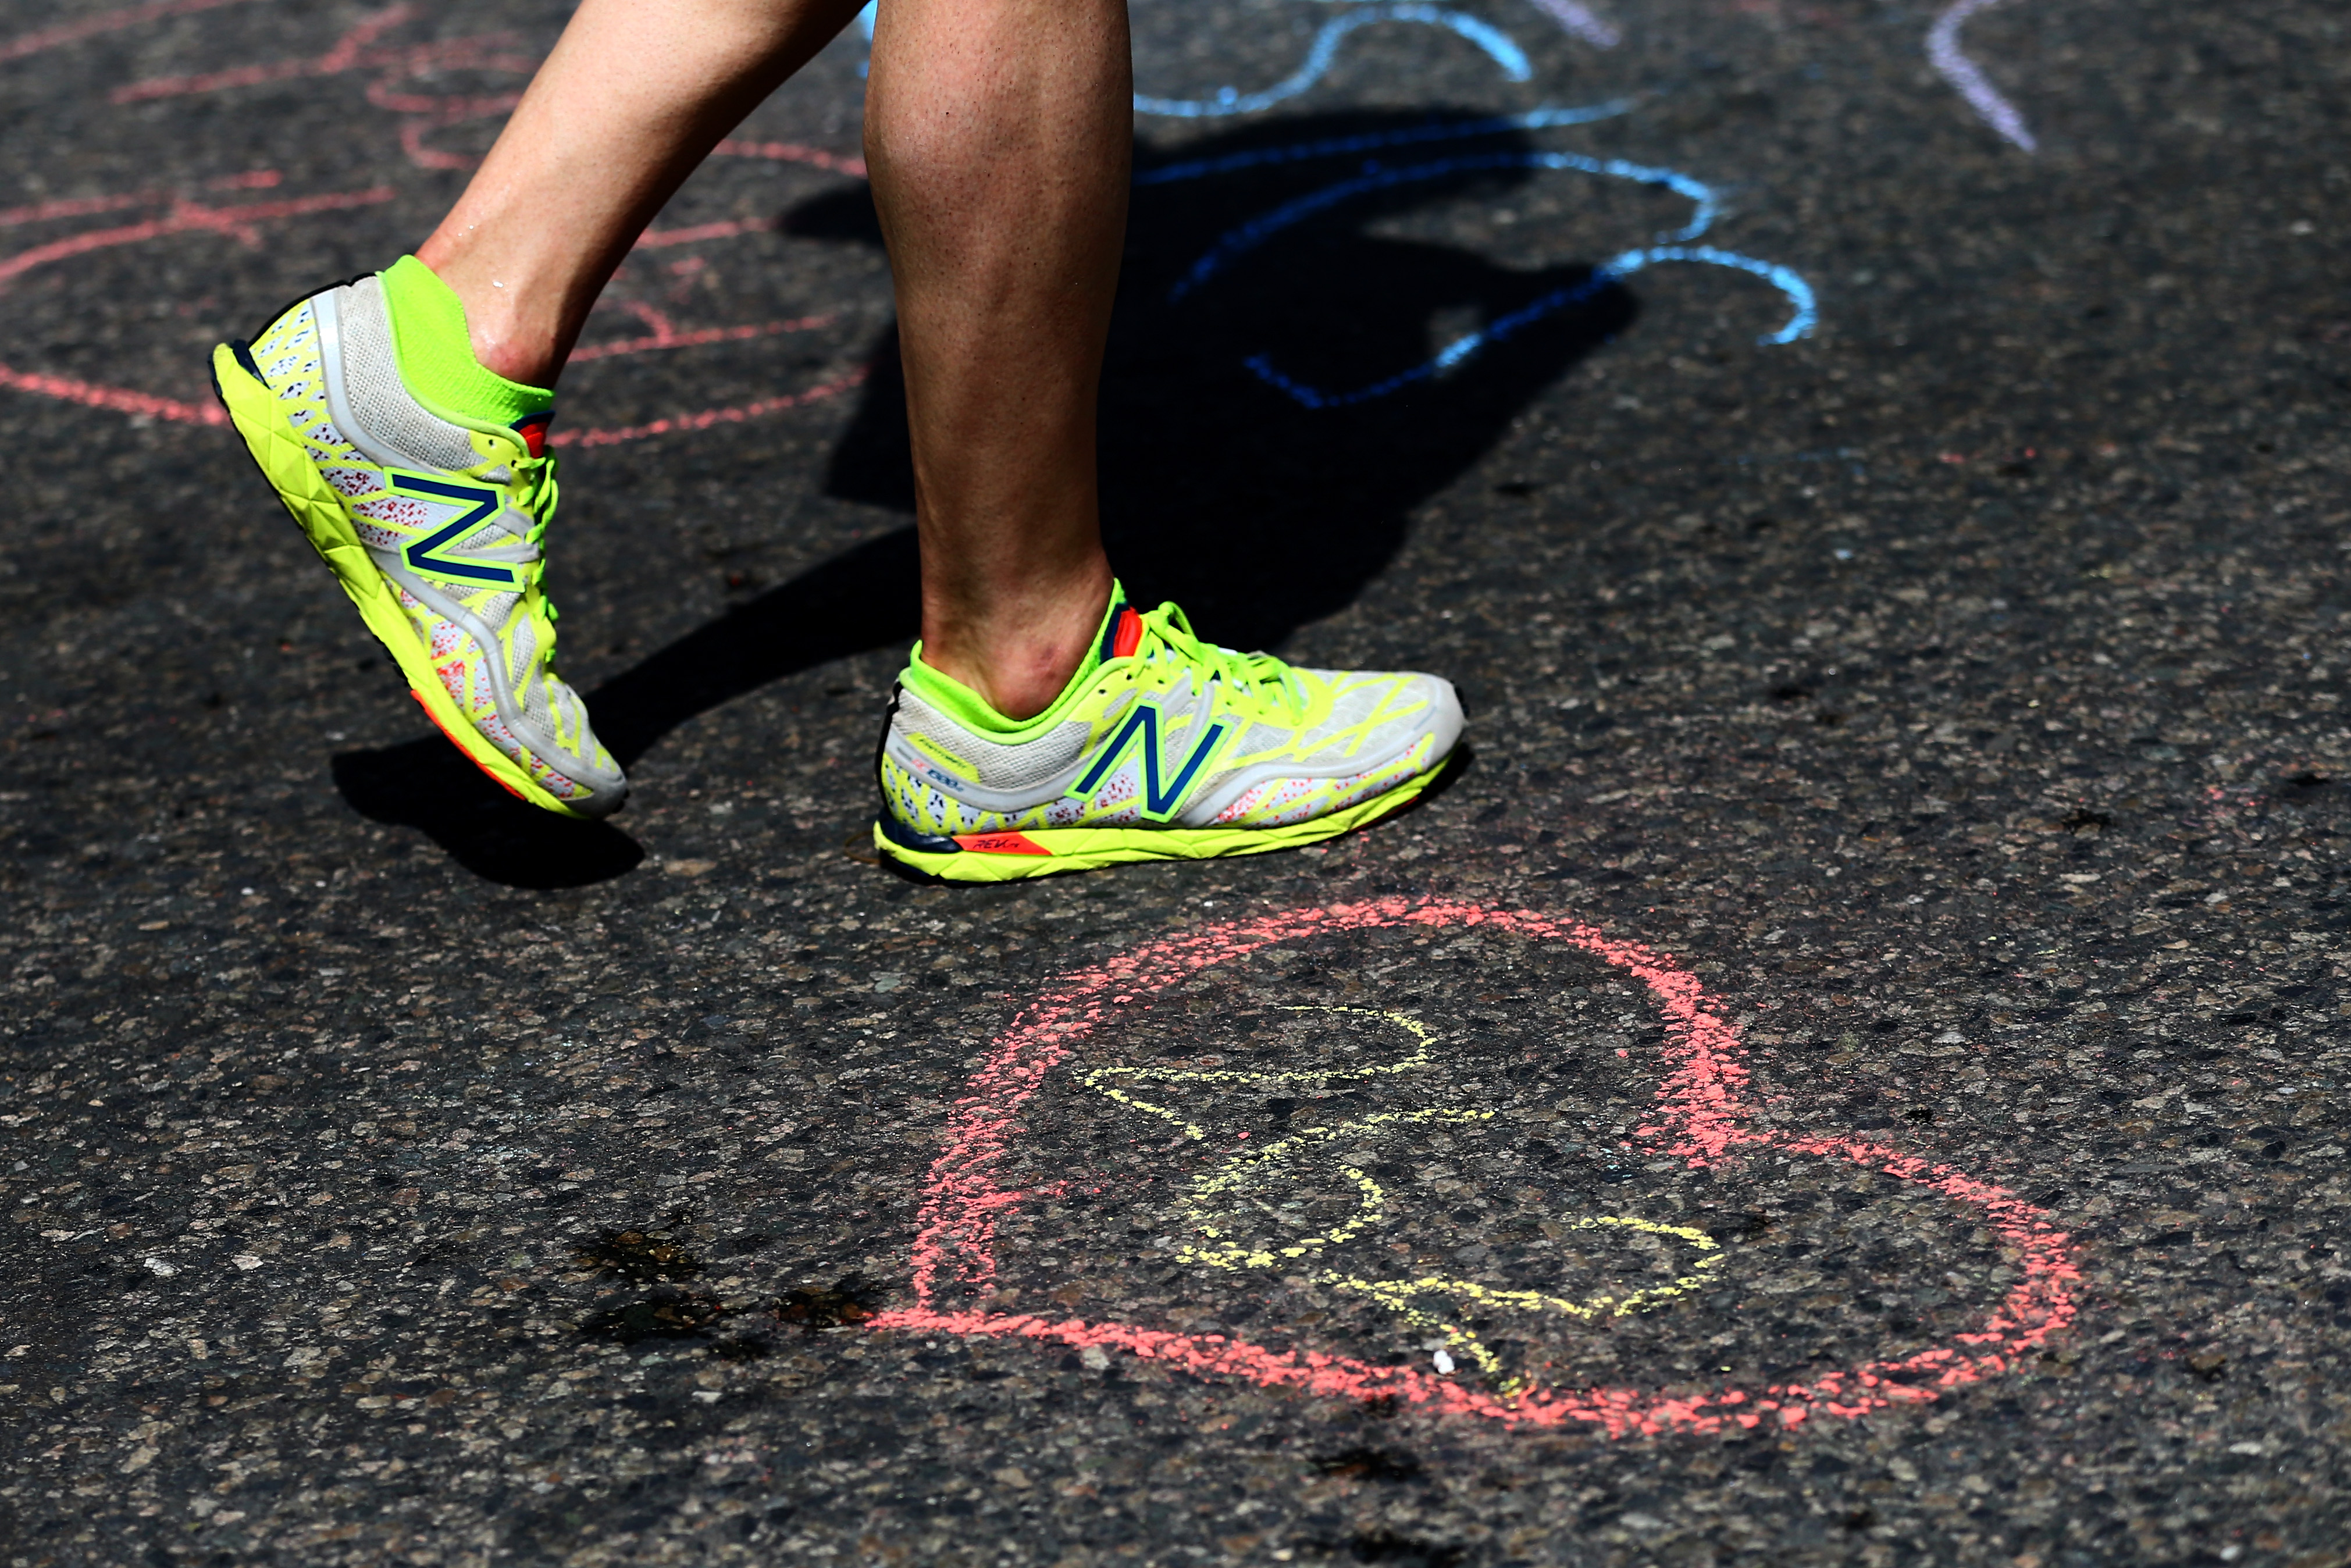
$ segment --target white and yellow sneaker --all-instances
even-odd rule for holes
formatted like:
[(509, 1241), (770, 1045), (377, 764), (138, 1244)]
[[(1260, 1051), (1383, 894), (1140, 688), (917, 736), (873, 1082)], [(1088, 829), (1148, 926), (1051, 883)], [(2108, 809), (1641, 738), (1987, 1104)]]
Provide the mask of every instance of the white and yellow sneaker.
[(1005, 881), (1134, 861), (1222, 857), (1292, 847), (1340, 835), (1401, 806), (1427, 788), (1449, 757), (1464, 726), (1458, 700), (1448, 681), (1417, 673), (1318, 671), (1201, 643), (1173, 603), (1138, 612), (1115, 587), (1096, 647), (1052, 707), (1018, 724), (997, 716), (976, 693), (924, 664), (919, 643), (893, 696), (878, 764), (883, 804), (873, 831), (877, 850), (905, 865), (952, 881)]
[(544, 448), (549, 410), (505, 425), (425, 405), (402, 380), (381, 279), (371, 276), (304, 298), (277, 318), (254, 344), (222, 344), (212, 356), (215, 390), (261, 470), (405, 676), (413, 695), (434, 723), (491, 778), (524, 800), (569, 816), (597, 819), (617, 810), (629, 792), (622, 768), (594, 737), (583, 702), (555, 671), (555, 610), (542, 590), (545, 533), (557, 504), (556, 459)]

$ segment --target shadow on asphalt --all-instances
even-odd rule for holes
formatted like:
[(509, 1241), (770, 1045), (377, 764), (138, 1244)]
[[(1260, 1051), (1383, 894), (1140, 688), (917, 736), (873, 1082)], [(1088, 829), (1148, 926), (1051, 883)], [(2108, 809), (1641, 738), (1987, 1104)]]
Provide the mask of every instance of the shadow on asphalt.
[[(599, 735), (625, 768), (680, 723), (778, 679), (884, 643), (912, 640), (916, 623), (916, 554), (911, 527), (865, 542), (668, 645), (585, 695)], [(347, 802), (371, 819), (416, 828), (475, 874), (507, 885), (540, 889), (585, 885), (624, 874), (643, 861), (643, 850), (617, 826), (559, 817), (508, 796), (437, 733), (392, 747), (339, 755), (332, 774)]]
[[(1303, 625), (1344, 609), (1396, 556), (1414, 510), (1481, 458), (1533, 398), (1635, 318), (1635, 300), (1614, 283), (1528, 324), (1445, 372), (1383, 394), (1320, 406), (1251, 369), (1251, 361), (1329, 394), (1361, 393), (1430, 359), (1437, 321), (1489, 324), (1593, 278), (1588, 263), (1516, 270), (1452, 246), (1372, 233), (1380, 222), (1466, 197), (1492, 202), (1526, 183), (1528, 172), (1492, 164), (1531, 145), (1520, 133), (1405, 145), (1389, 162), (1447, 164), (1441, 174), (1364, 191), (1245, 247), (1196, 287), (1176, 288), (1204, 254), (1267, 214), (1367, 172), (1364, 157), (1270, 158), (1209, 177), (1138, 185), (1103, 390), (1102, 481), (1106, 535), (1122, 577), (1142, 603), (1176, 599), (1207, 637), (1241, 647), (1274, 647)], [(587, 695), (599, 735), (625, 767), (690, 718), (787, 675), (915, 635), (917, 554), (910, 528), (860, 545), (684, 637)], [(475, 873), (509, 886), (582, 886), (626, 873), (643, 852), (619, 827), (559, 819), (507, 797), (437, 736), (333, 759), (338, 789), (363, 816), (420, 830)], [(875, 348), (872, 374), (826, 476), (831, 496), (911, 512), (914, 497), (894, 329)], [(1466, 114), (1421, 111), (1292, 118), (1185, 146), (1185, 163), (1246, 159), (1306, 144), (1388, 136)], [(786, 231), (808, 238), (881, 245), (870, 200), (862, 190), (818, 198), (786, 214)]]
[(336, 755), (329, 765), (337, 789), (350, 806), (371, 821), (419, 829), (474, 874), (505, 885), (539, 890), (588, 885), (624, 874), (645, 858), (641, 845), (609, 823), (572, 821), (520, 801), (495, 784), (445, 738), (434, 734), (399, 746)]
[[(1280, 160), (1280, 152), (1322, 142), (1375, 141), (1472, 117), (1468, 110), (1425, 110), (1275, 120), (1182, 148), (1184, 166), (1261, 157), (1269, 161), (1207, 177), (1138, 185), (1104, 381), (1102, 438), (1103, 511), (1112, 558), (1131, 593), (1144, 604), (1176, 599), (1207, 637), (1238, 647), (1276, 647), (1301, 626), (1342, 611), (1395, 558), (1414, 511), (1485, 455), (1533, 399), (1636, 318), (1634, 297), (1613, 282), (1469, 357), (1449, 372), (1344, 406), (1311, 407), (1250, 368), (1250, 361), (1327, 393), (1361, 392), (1429, 360), (1439, 321), (1482, 327), (1593, 278), (1588, 262), (1516, 270), (1455, 246), (1377, 235), (1387, 222), (1466, 199), (1496, 203), (1528, 183), (1529, 171), (1489, 165), (1534, 148), (1521, 131), (1407, 143), (1350, 155)], [(894, 332), (881, 342), (859, 411), (835, 452), (827, 488), (839, 497), (911, 511), (914, 497)], [(1386, 165), (1459, 163), (1453, 172), (1356, 193), (1234, 253), (1228, 265), (1179, 296), (1176, 287), (1209, 250), (1278, 209), (1366, 173), (1372, 159)], [(788, 233), (880, 246), (871, 204), (862, 190), (820, 197), (788, 215)], [(1138, 151), (1139, 178), (1175, 162)]]

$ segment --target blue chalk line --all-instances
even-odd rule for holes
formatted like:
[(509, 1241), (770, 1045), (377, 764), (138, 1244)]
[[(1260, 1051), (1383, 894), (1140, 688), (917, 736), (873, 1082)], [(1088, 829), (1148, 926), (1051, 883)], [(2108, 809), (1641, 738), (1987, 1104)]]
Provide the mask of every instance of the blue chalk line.
[(1719, 213), (1719, 196), (1710, 185), (1676, 171), (1565, 152), (1508, 152), (1390, 167), (1368, 161), (1363, 173), (1290, 201), (1226, 234), (1212, 246), (1174, 287), (1170, 300), (1181, 298), (1275, 235), (1315, 214), (1369, 192), (1467, 172), (1508, 169), (1564, 169), (1608, 176), (1672, 190), (1692, 201), (1696, 209), (1688, 225), (1658, 238), (1667, 244), (1694, 239), (1709, 228)]
[(1430, 360), (1400, 373), (1347, 393), (1328, 393), (1283, 375), (1264, 355), (1252, 356), (1243, 362), (1252, 372), (1309, 409), (1347, 407), (1384, 396), (1419, 382), (1433, 379), (1489, 344), (1499, 342), (1544, 317), (1592, 298), (1616, 279), (1609, 267), (1602, 267), (1580, 283), (1552, 293), (1477, 331), (1453, 341)]
[(1327, 139), (1159, 166), (1135, 173), (1133, 183), (1138, 186), (1176, 183), (1241, 171), (1249, 168), (1378, 151), (1384, 148), (1587, 123), (1625, 114), (1636, 105), (1629, 97), (1587, 106), (1544, 108), (1516, 114), (1431, 121), (1421, 126)]
[(1278, 234), (1357, 195), (1405, 184), (1491, 169), (1571, 169), (1673, 190), (1694, 203), (1692, 220), (1651, 246), (1629, 248), (1603, 263), (1579, 283), (1560, 288), (1447, 345), (1427, 361), (1374, 383), (1345, 392), (1328, 392), (1284, 375), (1262, 354), (1244, 361), (1251, 372), (1309, 409), (1338, 408), (1362, 403), (1438, 376), (1491, 345), (1506, 340), (1539, 320), (1591, 299), (1610, 286), (1658, 262), (1684, 262), (1724, 267), (1759, 277), (1782, 291), (1792, 308), (1783, 327), (1757, 340), (1764, 345), (1784, 344), (1811, 334), (1818, 319), (1817, 299), (1810, 285), (1791, 268), (1708, 246), (1686, 245), (1710, 227), (1719, 212), (1719, 196), (1712, 186), (1676, 171), (1563, 152), (1509, 152), (1439, 160), (1389, 169), (1368, 162), (1364, 172), (1284, 204), (1226, 234), (1200, 257), (1171, 290), (1171, 301), (1181, 298)]
[(1426, 4), (1363, 4), (1321, 26), (1301, 68), (1289, 78), (1261, 91), (1244, 94), (1229, 85), (1203, 99), (1163, 99), (1137, 93), (1133, 103), (1138, 113), (1188, 119), (1218, 117), (1259, 111), (1308, 90), (1331, 70), (1340, 43), (1355, 29), (1384, 21), (1418, 23), (1445, 28), (1481, 47), (1512, 82), (1531, 79), (1532, 68), (1523, 51), (1507, 34), (1477, 17)]
[[(1743, 270), (1777, 287), (1793, 306), (1790, 320), (1758, 342), (1776, 346), (1810, 335), (1817, 321), (1816, 295), (1801, 276), (1782, 266), (1710, 246), (1684, 244), (1703, 235), (1719, 214), (1719, 196), (1712, 186), (1677, 171), (1565, 152), (1511, 152), (1437, 161), (1391, 169), (1367, 159), (1361, 174), (1292, 200), (1228, 233), (1202, 256), (1171, 290), (1171, 301), (1181, 298), (1282, 230), (1362, 193), (1458, 173), (1515, 168), (1574, 170), (1673, 190), (1694, 203), (1691, 220), (1651, 246), (1629, 249), (1600, 265), (1583, 281), (1553, 292), (1449, 343), (1422, 364), (1351, 392), (1328, 393), (1283, 375), (1261, 354), (1244, 361), (1253, 373), (1309, 408), (1343, 407), (1369, 401), (1437, 376), (1550, 315), (1589, 300), (1609, 286), (1656, 262), (1691, 262)], [(1508, 35), (1474, 16), (1428, 5), (1377, 0), (1323, 0), (1352, 6), (1319, 30), (1299, 71), (1270, 88), (1246, 95), (1228, 86), (1207, 99), (1174, 99), (1134, 95), (1136, 112), (1179, 118), (1211, 118), (1258, 111), (1306, 91), (1327, 74), (1346, 35), (1380, 20), (1442, 26), (1480, 47), (1512, 81), (1529, 80), (1532, 71), (1525, 54)], [(1437, 121), (1416, 127), (1322, 140), (1165, 165), (1136, 173), (1135, 185), (1172, 183), (1259, 167), (1447, 140), (1586, 123), (1627, 113), (1635, 101), (1619, 99), (1588, 106), (1545, 108), (1516, 114)], [(873, 36), (876, 5), (869, 2), (856, 20), (869, 46)]]
[(1818, 320), (1816, 296), (1802, 277), (1783, 266), (1709, 246), (1667, 246), (1629, 250), (1604, 264), (1602, 269), (1619, 277), (1627, 276), (1656, 261), (1678, 261), (1708, 264), (1745, 271), (1771, 284), (1786, 296), (1793, 308), (1790, 320), (1779, 330), (1756, 340), (1761, 345), (1782, 345), (1810, 335)]
[[(1334, 0), (1356, 7), (1320, 27), (1298, 72), (1261, 92), (1244, 94), (1228, 85), (1207, 99), (1162, 99), (1137, 93), (1133, 99), (1135, 112), (1179, 118), (1214, 118), (1258, 111), (1308, 90), (1331, 70), (1340, 41), (1360, 27), (1382, 21), (1411, 22), (1443, 27), (1479, 46), (1512, 82), (1531, 79), (1532, 68), (1523, 50), (1502, 30), (1467, 14), (1419, 3), (1383, 3), (1379, 0)], [(878, 0), (870, 0), (854, 19), (869, 49), (874, 35)], [(870, 59), (859, 62), (860, 76), (870, 70)], [(1578, 123), (1570, 119), (1545, 123)]]
[(1251, 357), (1243, 362), (1257, 376), (1309, 409), (1342, 408), (1368, 402), (1439, 375), (1489, 346), (1504, 340), (1540, 319), (1591, 299), (1607, 287), (1656, 261), (1693, 261), (1729, 267), (1763, 277), (1786, 292), (1796, 308), (1791, 320), (1781, 330), (1757, 340), (1761, 344), (1782, 344), (1809, 334), (1818, 317), (1813, 292), (1801, 277), (1785, 267), (1712, 247), (1656, 247), (1626, 251), (1601, 265), (1582, 282), (1545, 296), (1481, 329), (1455, 340), (1421, 365), (1343, 394), (1326, 392), (1281, 373), (1264, 354)]

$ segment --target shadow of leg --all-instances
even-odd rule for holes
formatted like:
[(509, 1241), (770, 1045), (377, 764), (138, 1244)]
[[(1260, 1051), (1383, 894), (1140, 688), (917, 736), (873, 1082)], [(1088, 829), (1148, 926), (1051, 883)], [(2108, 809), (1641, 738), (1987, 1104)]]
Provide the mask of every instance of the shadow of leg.
[(789, 674), (876, 647), (913, 641), (919, 625), (918, 561), (914, 529), (908, 526), (855, 547), (670, 644), (586, 695), (598, 734), (624, 767), (632, 765), (664, 735), (693, 716)]
[[(1233, 646), (1278, 648), (1301, 626), (1338, 613), (1392, 567), (1419, 508), (1477, 466), (1536, 401), (1638, 315), (1635, 297), (1573, 256), (1531, 267), (1504, 265), (1464, 246), (1382, 233), (1382, 226), (1458, 203), (1492, 204), (1530, 184), (1534, 145), (1522, 132), (1436, 108), (1267, 120), (1184, 147), (1186, 164), (1234, 163), (1230, 173), (1167, 182), (1144, 148), (1120, 302), (1103, 375), (1101, 458), (1104, 529), (1113, 564), (1137, 601), (1179, 601), (1205, 636)], [(874, 507), (913, 508), (904, 386), (893, 331), (880, 342), (855, 416), (833, 451), (826, 493)], [(1205, 287), (1189, 284), (1204, 256), (1361, 172), (1354, 156), (1292, 157), (1295, 149), (1339, 149), (1389, 134), (1417, 138), (1447, 120), (1489, 127), (1460, 141), (1405, 141), (1402, 154), (1440, 172), (1359, 192), (1234, 253)], [(787, 217), (788, 233), (878, 246), (870, 200), (842, 192), (808, 203)], [(1411, 374), (1438, 346), (1471, 329), (1500, 330), (1443, 373)], [(1337, 394), (1302, 398), (1285, 378)]]
[(521, 888), (550, 889), (590, 884), (622, 875), (644, 859), (641, 846), (609, 823), (572, 821), (525, 803), (503, 791), (444, 737), (436, 734), (391, 747), (337, 755), (330, 765), (337, 789), (353, 809), (371, 820), (418, 829), (472, 873), (492, 882)]
[[(904, 528), (858, 546), (675, 642), (586, 695), (600, 737), (625, 768), (681, 723), (779, 678), (839, 658), (913, 638), (919, 619), (914, 533)], [(331, 762), (337, 788), (352, 808), (371, 820), (417, 829), (474, 873), (506, 885), (538, 889), (587, 885), (624, 874), (643, 861), (643, 848), (610, 822), (585, 822), (558, 817), (507, 796), (439, 736), (389, 747), (339, 755)]]

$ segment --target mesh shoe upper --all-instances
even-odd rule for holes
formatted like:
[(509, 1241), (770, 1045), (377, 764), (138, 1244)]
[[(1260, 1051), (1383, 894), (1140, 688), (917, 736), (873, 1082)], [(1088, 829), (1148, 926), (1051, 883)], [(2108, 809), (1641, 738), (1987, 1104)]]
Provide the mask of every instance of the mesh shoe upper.
[(535, 433), (492, 425), (470, 428), (424, 409), (400, 381), (381, 286), (371, 277), (312, 297), (281, 316), (251, 348), (252, 362), (342, 505), (375, 567), (396, 590), (400, 605), (448, 695), (469, 724), (551, 796), (594, 816), (618, 807), (628, 791), (622, 769), (593, 735), (582, 700), (554, 671), (555, 612), (541, 590), (544, 532), (556, 503), (555, 459), (538, 451)]
[(1440, 677), (1407, 672), (1344, 672), (1299, 668), (1265, 654), (1244, 654), (1199, 642), (1173, 604), (1143, 615), (1114, 601), (1111, 622), (1133, 617), (1115, 653), (1083, 674), (1048, 712), (1019, 727), (975, 723), (970, 695), (916, 664), (894, 700), (879, 764), (887, 810), (914, 831), (940, 836), (1070, 828), (1268, 828), (1309, 821), (1385, 792), (1441, 763), (1458, 738), (1463, 720), (1453, 687)]

